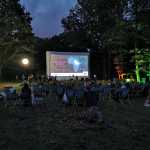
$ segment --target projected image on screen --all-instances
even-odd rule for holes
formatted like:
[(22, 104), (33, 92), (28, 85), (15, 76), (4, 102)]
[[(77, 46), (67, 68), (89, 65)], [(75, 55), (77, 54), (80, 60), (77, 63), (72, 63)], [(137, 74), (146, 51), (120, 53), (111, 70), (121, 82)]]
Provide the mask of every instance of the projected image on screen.
[(88, 76), (88, 56), (74, 55), (51, 55), (50, 67), (50, 71), (52, 76), (74, 76), (72, 75), (77, 76)]

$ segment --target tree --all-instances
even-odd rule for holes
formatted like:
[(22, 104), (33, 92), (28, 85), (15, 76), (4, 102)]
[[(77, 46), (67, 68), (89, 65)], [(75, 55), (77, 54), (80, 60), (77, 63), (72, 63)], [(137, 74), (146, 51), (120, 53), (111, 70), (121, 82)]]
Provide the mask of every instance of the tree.
[(19, 4), (19, 0), (12, 0), (14, 1), (8, 0), (1, 0), (0, 5), (0, 49), (0, 76), (2, 75), (2, 71), (5, 66), (11, 61), (13, 57), (20, 53), (27, 52), (31, 52), (33, 49), (33, 45), (31, 44), (31, 40), (32, 42), (34, 38), (33, 37), (31, 25), (31, 21), (32, 19), (29, 12), (24, 12), (25, 10), (26, 9)]
[[(150, 48), (149, 46), (150, 42), (149, 43), (150, 37), (150, 31), (149, 33), (150, 25), (150, 8), (150, 4), (149, 0), (129, 0), (130, 8), (129, 6), (129, 10), (130, 18), (129, 19), (131, 23), (130, 29), (131, 27), (132, 29), (131, 35), (133, 40), (132, 40), (134, 44), (134, 48), (130, 47), (132, 49), (130, 49), (131, 51), (129, 52), (134, 52), (134, 57), (133, 55), (132, 60), (134, 59), (135, 61), (135, 65), (136, 69), (135, 69), (137, 80), (137, 82), (140, 82), (140, 78), (141, 62), (139, 65), (139, 61), (141, 58), (140, 52), (144, 49)], [(143, 67), (142, 71), (144, 69)]]
[[(86, 0), (78, 0), (78, 3), (74, 9), (70, 10), (70, 14), (65, 18), (62, 19), (62, 23), (64, 28), (65, 28), (65, 32), (71, 32), (74, 38), (75, 37), (76, 37), (75, 41), (81, 45), (83, 45), (85, 49), (90, 49), (90, 52), (93, 59), (91, 62), (94, 61), (93, 67), (90, 68), (96, 68), (95, 65), (97, 65), (97, 72), (102, 72), (101, 75), (103, 72), (103, 79), (110, 78), (111, 73), (110, 72), (111, 65), (113, 60), (110, 55), (112, 50), (111, 49), (111, 42), (112, 38), (110, 35), (112, 29), (116, 24), (117, 20), (123, 16), (124, 10), (127, 4), (126, 0), (121, 1), (117, 0), (108, 1), (110, 0), (92, 0), (94, 1)], [(100, 69), (102, 70), (104, 71), (100, 71)]]
[[(123, 51), (128, 54), (128, 63), (126, 63), (126, 60), (121, 59), (121, 69), (129, 73), (129, 68), (131, 71), (132, 64), (129, 63), (129, 60), (134, 60), (135, 70), (137, 81), (140, 82), (140, 71), (143, 71), (149, 69), (149, 78), (150, 76), (150, 67), (149, 54), (148, 50), (150, 50), (150, 4), (149, 0), (115, 0), (109, 1), (111, 0), (92, 0), (94, 1), (86, 0), (78, 0), (78, 3), (75, 8), (70, 10), (70, 14), (65, 18), (62, 19), (62, 23), (66, 33), (70, 33), (69, 39), (75, 42), (73, 43), (78, 43), (78, 45), (82, 45), (81, 47), (85, 49), (90, 49), (91, 57), (91, 62), (94, 62), (91, 67), (93, 72), (96, 70), (101, 74), (103, 73), (102, 79), (110, 78), (112, 74), (111, 70), (114, 58), (117, 57), (123, 58), (125, 59)], [(130, 66), (127, 70), (125, 65), (130, 65)], [(141, 59), (145, 59), (142, 63)]]

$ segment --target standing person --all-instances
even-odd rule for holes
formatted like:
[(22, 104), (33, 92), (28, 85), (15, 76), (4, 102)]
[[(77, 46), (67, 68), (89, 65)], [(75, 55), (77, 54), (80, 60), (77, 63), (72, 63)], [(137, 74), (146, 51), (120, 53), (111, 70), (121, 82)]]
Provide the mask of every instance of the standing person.
[(34, 82), (34, 76), (35, 75), (31, 74), (31, 82), (32, 86)]
[(29, 84), (30, 82), (33, 86), (33, 77), (34, 77), (32, 73), (29, 75), (29, 82), (30, 80)]
[(38, 80), (40, 82), (42, 82), (42, 75), (39, 75)]
[(55, 76), (54, 81), (56, 81), (57, 77), (58, 76)]
[(48, 82), (49, 78), (48, 74), (47, 76), (46, 74), (46, 82)]
[(98, 80), (97, 79), (97, 76), (95, 74), (94, 76), (94, 81)]
[(28, 74), (28, 83), (30, 83), (30, 76)]
[(78, 81), (78, 76), (76, 76), (76, 81)]
[(16, 74), (16, 81), (18, 81), (18, 76)]
[(25, 77), (23, 73), (22, 77), (23, 83), (24, 84)]

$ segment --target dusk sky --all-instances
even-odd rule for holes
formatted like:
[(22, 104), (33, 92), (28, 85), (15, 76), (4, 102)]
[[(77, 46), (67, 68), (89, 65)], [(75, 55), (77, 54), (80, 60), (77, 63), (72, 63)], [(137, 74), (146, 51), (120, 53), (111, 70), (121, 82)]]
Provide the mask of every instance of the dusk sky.
[(62, 26), (61, 22), (62, 18), (67, 16), (69, 14), (69, 10), (72, 8), (74, 8), (77, 3), (77, 0), (20, 0), (21, 5), (24, 5), (25, 7), (25, 11), (27, 11), (31, 13), (31, 15), (30, 15), (33, 19), (31, 24), (33, 29), (33, 34), (34, 32), (36, 37), (37, 36), (41, 38), (47, 38), (51, 37), (55, 35), (58, 35), (64, 31), (64, 29), (60, 26)]

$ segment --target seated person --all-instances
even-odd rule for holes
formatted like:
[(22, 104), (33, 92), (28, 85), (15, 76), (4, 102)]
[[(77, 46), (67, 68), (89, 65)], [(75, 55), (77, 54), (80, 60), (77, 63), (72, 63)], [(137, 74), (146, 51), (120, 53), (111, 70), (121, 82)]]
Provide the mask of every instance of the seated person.
[[(24, 99), (25, 98), (26, 100), (26, 95), (24, 98), (23, 94), (24, 93), (28, 93), (30, 97), (29, 98), (31, 101), (31, 89), (29, 88), (27, 83), (25, 83), (23, 88), (21, 90), (21, 96), (20, 94), (21, 99)], [(28, 103), (28, 101), (25, 101), (24, 104)], [(27, 97), (27, 99), (28, 99), (28, 98)]]
[(25, 83), (23, 88), (21, 89), (21, 93), (29, 93), (30, 96), (31, 94), (31, 89), (29, 88), (27, 83)]

